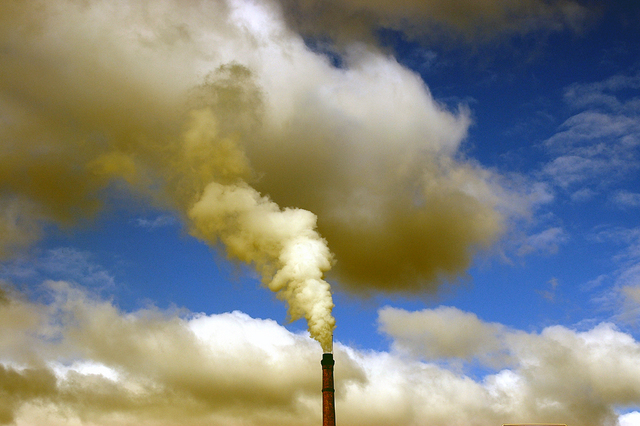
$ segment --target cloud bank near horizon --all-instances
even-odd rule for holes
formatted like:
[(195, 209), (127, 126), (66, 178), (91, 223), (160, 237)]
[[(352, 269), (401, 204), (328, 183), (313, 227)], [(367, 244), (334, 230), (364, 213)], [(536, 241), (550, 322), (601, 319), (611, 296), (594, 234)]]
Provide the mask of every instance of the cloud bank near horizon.
[[(230, 425), (316, 425), (321, 416), (319, 358), (317, 347), (307, 335), (294, 334), (271, 320), (254, 319), (240, 312), (206, 315), (148, 308), (133, 312), (122, 312), (110, 302), (99, 299), (78, 287), (62, 281), (45, 281), (49, 303), (31, 302), (5, 283), (0, 297), (0, 424), (31, 425), (41, 424), (62, 425), (85, 423), (97, 425), (130, 424), (156, 425), (208, 423)], [(537, 333), (510, 329), (500, 324), (486, 323), (472, 314), (454, 308), (442, 307), (414, 312), (385, 308), (378, 313), (381, 327), (395, 343), (393, 352), (362, 351), (339, 343), (335, 344), (337, 415), (343, 425), (471, 424), (479, 426), (523, 422), (555, 422), (596, 426), (628, 421), (636, 414), (617, 415), (616, 408), (640, 404), (640, 373), (636, 361), (640, 355), (640, 342), (608, 323), (602, 323), (582, 332), (559, 326), (548, 327)], [(475, 356), (491, 368), (481, 377), (475, 378), (439, 365), (439, 360), (457, 358), (472, 363)], [(472, 324), (481, 335), (493, 335), (493, 351), (478, 345), (475, 334), (459, 340), (453, 349), (447, 336)]]

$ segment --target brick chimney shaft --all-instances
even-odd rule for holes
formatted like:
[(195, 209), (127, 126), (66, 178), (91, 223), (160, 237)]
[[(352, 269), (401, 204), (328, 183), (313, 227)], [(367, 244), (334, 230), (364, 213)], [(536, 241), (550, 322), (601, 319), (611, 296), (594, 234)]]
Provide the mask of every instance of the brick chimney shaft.
[(323, 410), (323, 426), (335, 426), (335, 406), (334, 391), (335, 393), (334, 385), (333, 370), (335, 362), (331, 353), (324, 353), (321, 363), (323, 372), (322, 388)]

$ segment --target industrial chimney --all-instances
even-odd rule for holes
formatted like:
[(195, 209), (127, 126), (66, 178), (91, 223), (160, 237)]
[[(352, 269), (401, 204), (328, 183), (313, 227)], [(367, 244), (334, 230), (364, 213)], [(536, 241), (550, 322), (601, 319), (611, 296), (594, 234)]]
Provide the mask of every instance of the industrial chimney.
[(335, 410), (334, 389), (333, 368), (335, 364), (332, 353), (324, 353), (321, 363), (323, 372), (322, 387), (323, 409), (323, 426), (335, 426)]

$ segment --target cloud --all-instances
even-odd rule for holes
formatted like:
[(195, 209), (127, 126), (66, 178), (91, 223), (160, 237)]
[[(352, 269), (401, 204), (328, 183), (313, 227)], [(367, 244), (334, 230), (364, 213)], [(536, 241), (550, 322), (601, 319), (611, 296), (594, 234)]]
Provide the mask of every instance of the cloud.
[(569, 239), (566, 233), (561, 227), (553, 227), (545, 230), (539, 233), (527, 237), (527, 238), (518, 251), (518, 255), (522, 256), (533, 252), (550, 253), (556, 253), (558, 250), (558, 246), (566, 242)]
[(614, 245), (614, 254), (610, 259), (613, 266), (612, 271), (608, 274), (602, 275), (593, 280), (591, 287), (599, 287), (602, 282), (611, 283), (594, 300), (604, 308), (611, 312), (613, 320), (635, 325), (640, 317), (640, 299), (638, 299), (638, 288), (640, 288), (640, 228), (631, 228), (613, 227), (601, 231), (591, 237), (597, 242)]
[(379, 310), (379, 329), (394, 338), (394, 349), (431, 360), (451, 358), (457, 358), (468, 361), (478, 358), (486, 358), (500, 349), (501, 345), (499, 338), (503, 328), (500, 324), (487, 324), (478, 319), (476, 315), (451, 307), (440, 307), (433, 310), (425, 310), (417, 312), (409, 312), (399, 309), (388, 307)]
[(631, 208), (640, 206), (640, 193), (632, 192), (625, 190), (619, 190), (614, 193), (611, 198), (613, 202), (623, 208)]
[(572, 201), (577, 202), (586, 202), (593, 198), (593, 197), (597, 195), (596, 192), (589, 188), (586, 187), (572, 193), (570, 197)]
[(622, 291), (627, 298), (632, 302), (636, 304), (640, 305), (640, 286), (626, 286), (622, 288)]
[(3, 349), (1, 359), (12, 359), (24, 362), (37, 364), (39, 357), (35, 354), (37, 345), (37, 336), (32, 334), (36, 329), (41, 337), (46, 337), (47, 333), (46, 320), (46, 312), (40, 306), (27, 302), (24, 296), (16, 291), (5, 282), (0, 281), (0, 320), (2, 324), (0, 331), (0, 343)]
[[(529, 192), (510, 183), (510, 178), (486, 169), (459, 152), (471, 121), (467, 106), (450, 110), (435, 100), (419, 76), (370, 46), (351, 42), (345, 49), (343, 68), (335, 68), (325, 56), (309, 49), (301, 36), (290, 29), (276, 4), (238, 0), (205, 2), (124, 2), (118, 8), (103, 0), (54, 2), (42, 0), (36, 5), (2, 4), (0, 108), (5, 125), (1, 129), (0, 181), (5, 198), (0, 224), (9, 231), (0, 241), (0, 251), (9, 257), (36, 240), (50, 223), (63, 228), (91, 221), (110, 200), (109, 193), (125, 190), (183, 220), (187, 229), (214, 245), (222, 235), (205, 233), (193, 207), (218, 187), (226, 194), (241, 191), (278, 206), (283, 214), (301, 208), (318, 216), (303, 233), (315, 233), (324, 257), (326, 240), (336, 262), (330, 273), (324, 265), (311, 274), (327, 272), (351, 292), (435, 292), (444, 280), (453, 280), (465, 271), (478, 251), (491, 247), (504, 234), (514, 217), (526, 215), (531, 202)], [(259, 261), (265, 284), (269, 284), (286, 256), (269, 247)], [(226, 227), (226, 243), (246, 237), (243, 229)], [(256, 261), (253, 255), (238, 254), (237, 247), (227, 252), (237, 258)], [(560, 8), (534, 3), (534, 10)]]
[(632, 426), (638, 424), (639, 421), (640, 423), (640, 412), (636, 411), (634, 411), (620, 416), (619, 420), (620, 426)]
[(42, 368), (26, 369), (20, 371), (0, 365), (0, 394), (3, 400), (0, 406), (0, 423), (3, 424), (13, 423), (15, 419), (14, 410), (21, 405), (20, 403), (24, 400), (38, 399), (52, 392), (55, 387), (55, 377), (52, 372)]
[[(51, 414), (54, 422), (61, 424), (80, 420), (100, 424), (112, 424), (115, 419), (142, 424), (199, 424), (203, 421), (256, 424), (271, 424), (277, 419), (288, 424), (300, 419), (306, 424), (319, 415), (320, 409), (307, 403), (320, 387), (320, 371), (317, 344), (305, 336), (291, 334), (272, 320), (256, 320), (238, 312), (209, 316), (194, 314), (186, 318), (153, 308), (125, 314), (111, 304), (90, 296), (83, 290), (63, 282), (47, 282), (52, 301), (49, 305), (36, 304), (11, 297), (1, 310), (3, 344), (0, 355), (3, 376), (13, 380), (3, 381), (1, 389), (12, 398), (2, 400), (3, 424), (16, 420), (27, 424), (38, 423), (29, 415)], [(340, 389), (351, 381), (360, 381), (364, 378), (358, 367), (338, 347), (335, 358), (342, 364)], [(30, 311), (39, 314), (34, 317), (24, 317)]]
[(536, 0), (519, 1), (505, 0), (462, 1), (454, 4), (444, 1), (429, 1), (404, 0), (393, 4), (382, 1), (371, 1), (351, 0), (345, 1), (323, 0), (306, 0), (302, 1), (280, 0), (289, 23), (303, 33), (327, 36), (340, 40), (371, 37), (375, 30), (382, 28), (390, 28), (402, 31), (413, 36), (432, 36), (440, 33), (461, 37), (470, 42), (486, 41), (502, 34), (524, 34), (539, 31), (557, 31), (567, 28), (578, 31), (584, 26), (593, 12), (575, 1), (560, 1), (544, 2)]
[[(619, 292), (617, 299), (621, 299), (619, 309), (620, 312), (619, 317), (621, 320), (631, 324), (636, 325), (640, 317), (640, 280), (636, 283), (627, 285), (616, 290)], [(640, 277), (640, 268), (636, 268), (636, 276)]]
[(612, 259), (619, 265), (616, 284), (620, 286), (634, 284), (638, 281), (637, 270), (640, 260), (640, 228), (612, 228), (600, 232), (596, 235), (597, 241), (608, 242), (612, 242), (625, 247)]
[(536, 292), (542, 296), (542, 297), (553, 304), (556, 300), (557, 292), (557, 288), (559, 284), (557, 278), (553, 277), (548, 282), (550, 289), (548, 290), (541, 291), (537, 290)]
[(0, 267), (0, 277), (9, 280), (25, 282), (40, 282), (45, 279), (58, 279), (72, 281), (95, 290), (104, 290), (114, 287), (114, 277), (102, 266), (96, 262), (92, 253), (69, 247), (59, 247), (39, 253), (34, 253), (30, 256), (17, 258), (12, 261), (3, 263)]
[(620, 112), (632, 109), (636, 106), (636, 102), (634, 98), (623, 100), (619, 99), (614, 93), (619, 92), (624, 93), (625, 90), (631, 90), (640, 88), (640, 73), (632, 76), (622, 75), (615, 75), (603, 81), (584, 84), (573, 84), (566, 88), (564, 92), (564, 99), (571, 107), (577, 109), (599, 107)]
[(159, 215), (153, 219), (141, 218), (137, 218), (135, 222), (136, 226), (152, 230), (156, 228), (163, 227), (171, 226), (177, 223), (176, 217), (164, 214), (163, 215)]
[[(221, 236), (204, 233), (193, 208), (211, 185), (235, 187), (251, 177), (251, 168), (238, 140), (253, 124), (253, 115), (260, 106), (260, 98), (250, 71), (246, 66), (226, 62), (220, 58), (238, 41), (242, 46), (239, 57), (249, 62), (256, 49), (252, 42), (269, 24), (252, 28), (258, 33), (241, 35), (253, 29), (248, 25), (250, 17), (269, 18), (267, 8), (255, 16), (250, 4), (238, 5), (230, 12), (224, 3), (211, 4), (205, 13), (213, 18), (223, 11), (232, 27), (225, 25), (209, 30), (197, 26), (203, 22), (194, 17), (196, 4), (180, 8), (176, 2), (166, 1), (148, 16), (149, 5), (132, 2), (128, 8), (112, 9), (108, 3), (97, 0), (87, 7), (72, 2), (42, 2), (38, 11), (13, 5), (4, 6), (5, 28), (10, 25), (21, 38), (15, 41), (12, 32), (3, 31), (2, 85), (0, 95), (10, 121), (2, 134), (6, 153), (0, 161), (0, 180), (6, 193), (34, 202), (38, 214), (24, 221), (29, 225), (46, 220), (65, 226), (93, 217), (104, 202), (106, 187), (126, 184), (136, 193), (166, 208), (177, 210), (193, 232), (215, 244)], [(307, 316), (313, 334), (328, 351), (333, 324), (331, 295), (321, 275), (330, 268), (330, 254), (315, 230), (315, 217), (295, 229), (300, 235), (287, 235), (287, 242), (277, 240), (279, 234), (272, 232), (269, 247), (262, 246), (259, 268), (266, 284), (278, 277), (277, 291), (288, 303), (292, 317)], [(290, 245), (303, 237), (310, 241), (311, 232), (317, 237), (304, 253), (319, 259), (320, 266), (313, 267), (307, 259), (294, 258)], [(181, 45), (192, 40), (192, 35), (220, 37), (221, 51), (197, 52), (210, 43), (203, 39), (186, 49)], [(208, 55), (216, 56), (203, 82), (196, 61), (207, 59)], [(226, 242), (243, 235), (244, 230), (226, 227)], [(241, 254), (237, 245), (228, 254), (245, 260), (258, 261), (256, 257)], [(178, 28), (177, 39), (158, 29)], [(296, 274), (284, 273), (302, 264), (307, 265)], [(322, 300), (310, 300), (300, 303), (301, 294), (308, 299), (322, 296)], [(267, 221), (252, 223), (269, 228), (274, 225)], [(272, 218), (280, 215), (280, 208), (275, 204)], [(161, 64), (179, 61), (183, 67)], [(162, 15), (162, 11), (176, 11), (170, 17)], [(217, 218), (207, 215), (212, 222)]]
[[(51, 295), (47, 304), (30, 302), (5, 285), (2, 291), (5, 301), (0, 304), (0, 394), (0, 423), (21, 425), (90, 423), (96, 425), (129, 424), (158, 425), (207, 423), (233, 425), (317, 424), (321, 417), (321, 372), (317, 344), (306, 335), (292, 333), (271, 320), (254, 319), (240, 312), (207, 315), (166, 311), (154, 308), (124, 313), (111, 304), (64, 282), (46, 282)], [(470, 361), (473, 356), (495, 357), (495, 370), (476, 380), (433, 363), (394, 352), (361, 351), (341, 344), (336, 344), (336, 415), (344, 425), (474, 424), (479, 425), (526, 422), (553, 422), (591, 426), (615, 423), (617, 417), (615, 407), (636, 407), (640, 402), (640, 372), (636, 362), (640, 353), (640, 343), (606, 323), (581, 332), (558, 326), (546, 328), (539, 333), (527, 333), (478, 319), (476, 315), (449, 307), (413, 312), (384, 308), (379, 319), (398, 347), (413, 347), (415, 357), (460, 357)], [(461, 343), (445, 338), (442, 327), (461, 333)], [(619, 419), (629, 420), (628, 413)]]
[(34, 211), (34, 206), (28, 200), (12, 197), (4, 197), (0, 196), (0, 234), (3, 238), (0, 242), (0, 259), (7, 258), (17, 251), (21, 251), (40, 238), (42, 231), (40, 226), (37, 222), (39, 217)]
[[(539, 333), (528, 333), (481, 321), (475, 315), (452, 308), (440, 308), (411, 313), (407, 311), (384, 309), (380, 317), (383, 324), (392, 323), (393, 327), (383, 327), (401, 348), (411, 347), (414, 355), (427, 360), (451, 352), (450, 340), (436, 337), (455, 331), (460, 327), (464, 330), (458, 343), (465, 351), (467, 362), (473, 358), (468, 355), (495, 357), (496, 365), (509, 367), (483, 377), (485, 405), (504, 417), (496, 422), (533, 422), (543, 418), (548, 422), (602, 425), (615, 422), (614, 406), (636, 406), (640, 398), (638, 384), (640, 372), (635, 361), (640, 353), (640, 344), (629, 335), (619, 331), (612, 324), (602, 323), (587, 331), (580, 332), (560, 326), (547, 327)], [(479, 331), (488, 348), (475, 344), (474, 331)]]
[[(640, 84), (639, 76), (615, 75), (604, 81), (587, 84), (574, 84), (565, 89), (564, 99), (571, 108), (581, 111), (564, 121), (561, 130), (546, 141), (545, 145), (555, 158), (543, 167), (542, 173), (563, 189), (573, 193), (572, 198), (580, 200), (590, 193), (624, 183), (626, 178), (640, 168), (640, 159), (638, 152), (640, 145), (640, 122), (637, 117), (640, 106), (638, 98), (633, 96), (635, 90)], [(616, 202), (632, 201), (632, 198), (619, 195)], [(621, 189), (618, 194), (626, 194), (630, 191)]]

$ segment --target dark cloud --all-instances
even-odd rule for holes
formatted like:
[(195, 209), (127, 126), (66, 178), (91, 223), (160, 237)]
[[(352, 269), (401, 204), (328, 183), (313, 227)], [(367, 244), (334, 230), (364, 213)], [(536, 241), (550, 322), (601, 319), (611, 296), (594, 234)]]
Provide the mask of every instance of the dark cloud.
[(329, 36), (340, 42), (356, 40), (375, 40), (375, 31), (383, 27), (401, 31), (412, 37), (425, 38), (445, 35), (449, 39), (462, 39), (468, 42), (483, 43), (502, 35), (525, 34), (538, 31), (558, 31), (565, 28), (579, 32), (596, 12), (576, 1), (566, 0), (545, 1), (537, 0), (468, 0), (454, 1), (438, 0), (434, 1), (406, 0), (391, 2), (380, 0), (371, 1), (359, 0), (338, 1), (334, 0), (279, 0), (285, 12), (285, 16), (289, 23), (300, 32), (312, 35)]

